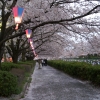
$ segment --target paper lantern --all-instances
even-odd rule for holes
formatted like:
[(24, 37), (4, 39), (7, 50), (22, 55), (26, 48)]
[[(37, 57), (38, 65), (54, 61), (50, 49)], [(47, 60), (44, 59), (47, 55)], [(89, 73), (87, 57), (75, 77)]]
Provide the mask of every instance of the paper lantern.
[(30, 42), (30, 45), (34, 43), (33, 42), (31, 38), (29, 42)]
[(31, 37), (32, 31), (33, 30), (28, 29), (24, 31), (26, 31), (26, 37), (29, 38)]
[(15, 6), (17, 7), (13, 7), (13, 13), (16, 25), (16, 28), (14, 29), (18, 29), (18, 25), (21, 23), (24, 10), (23, 8), (19, 7)]

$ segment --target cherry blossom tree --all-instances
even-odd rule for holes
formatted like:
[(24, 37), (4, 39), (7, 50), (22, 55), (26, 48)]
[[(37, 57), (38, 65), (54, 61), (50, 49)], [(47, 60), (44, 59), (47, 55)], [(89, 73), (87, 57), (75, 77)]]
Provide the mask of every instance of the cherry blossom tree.
[[(7, 40), (12, 39), (16, 37), (21, 36), (25, 34), (25, 29), (26, 29), (30, 28), (33, 32), (32, 37), (33, 37), (37, 35), (44, 37), (44, 33), (47, 33), (52, 30), (58, 31), (54, 33), (56, 33), (59, 32), (63, 34), (68, 34), (66, 35), (72, 36), (78, 34), (86, 38), (86, 39), (90, 38), (87, 36), (92, 32), (96, 33), (95, 32), (99, 34), (99, 30), (100, 22), (98, 19), (99, 17), (98, 13), (99, 15), (100, 2), (99, 2), (92, 0), (93, 1), (85, 0), (45, 0), (5, 0), (0, 0), (1, 12), (1, 17), (0, 24), (1, 22), (0, 39), (0, 61), (1, 59), (3, 54), (5, 43)], [(24, 8), (24, 12), (23, 21), (19, 26), (19, 28), (16, 32), (15, 27), (15, 25), (12, 13), (12, 8), (15, 6), (20, 6)], [(37, 33), (40, 31), (42, 31), (42, 33)], [(43, 38), (40, 40), (42, 41)]]

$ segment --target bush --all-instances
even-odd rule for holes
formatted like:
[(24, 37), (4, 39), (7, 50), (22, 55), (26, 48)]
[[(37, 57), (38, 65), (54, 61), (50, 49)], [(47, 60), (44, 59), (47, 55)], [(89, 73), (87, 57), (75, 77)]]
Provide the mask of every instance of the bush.
[(32, 68), (34, 69), (35, 63), (35, 61), (30, 61), (26, 62), (20, 62), (16, 64), (15, 63), (7, 62), (3, 62), (1, 66), (0, 73), (0, 96), (11, 96), (13, 94), (17, 94), (21, 93), (21, 92), (23, 88), (24, 84), (28, 78), (28, 77), (25, 76), (25, 73), (28, 73), (26, 72), (31, 73), (33, 71)]
[(13, 68), (23, 68), (19, 65), (14, 63), (9, 62), (5, 62), (1, 64), (1, 70), (4, 71), (9, 71)]
[(18, 91), (17, 82), (17, 78), (10, 73), (11, 72), (4, 71), (0, 71), (0, 96), (11, 96), (12, 94), (16, 94)]
[(73, 62), (61, 61), (57, 60), (51, 61), (53, 60), (49, 61), (48, 60), (48, 64), (55, 68), (56, 68), (72, 76), (79, 78), (83, 80), (91, 81), (93, 83), (97, 85), (100, 85), (100, 66), (95, 66), (97, 65), (93, 66), (90, 64), (83, 62)]

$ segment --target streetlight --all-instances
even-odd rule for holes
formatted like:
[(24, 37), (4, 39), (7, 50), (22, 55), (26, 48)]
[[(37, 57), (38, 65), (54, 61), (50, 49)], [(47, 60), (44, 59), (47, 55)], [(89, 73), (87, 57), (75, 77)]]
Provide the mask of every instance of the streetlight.
[(15, 27), (16, 31), (18, 29), (18, 25), (21, 23), (24, 10), (23, 8), (19, 7), (15, 6), (17, 7), (13, 7), (13, 13), (16, 25), (16, 29)]

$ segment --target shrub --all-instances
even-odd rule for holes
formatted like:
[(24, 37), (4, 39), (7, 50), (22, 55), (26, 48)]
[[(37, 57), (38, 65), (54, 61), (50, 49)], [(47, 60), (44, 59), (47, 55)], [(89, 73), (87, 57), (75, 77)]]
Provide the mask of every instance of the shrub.
[(56, 68), (72, 76), (79, 78), (83, 80), (87, 80), (92, 82), (93, 83), (97, 85), (100, 85), (100, 66), (95, 66), (97, 65), (93, 66), (90, 64), (83, 62), (74, 62), (76, 61), (72, 62), (62, 61), (57, 60), (59, 61), (55, 60), (54, 61), (50, 60), (52, 61), (48, 61), (48, 64), (55, 68)]
[(9, 71), (13, 68), (23, 68), (19, 65), (14, 63), (9, 62), (5, 62), (1, 64), (1, 70), (4, 71)]
[(11, 96), (12, 94), (16, 94), (18, 91), (17, 82), (17, 78), (10, 73), (11, 72), (4, 71), (0, 71), (0, 96)]

